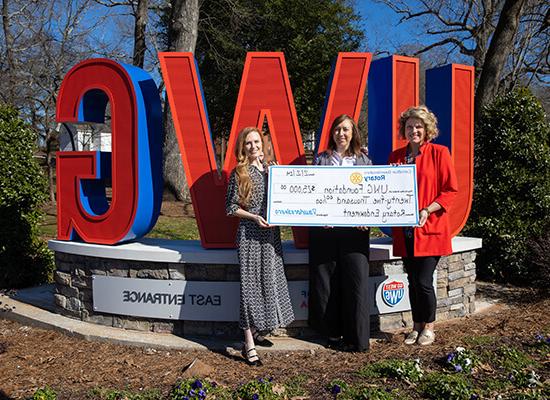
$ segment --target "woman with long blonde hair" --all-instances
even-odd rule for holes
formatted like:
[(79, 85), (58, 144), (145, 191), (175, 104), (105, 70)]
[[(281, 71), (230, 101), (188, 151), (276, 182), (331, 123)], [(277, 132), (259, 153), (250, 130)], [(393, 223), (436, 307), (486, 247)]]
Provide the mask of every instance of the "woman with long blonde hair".
[(254, 345), (270, 347), (274, 344), (260, 334), (264, 331), (268, 331), (288, 325), (294, 318), (284, 270), (279, 228), (271, 226), (266, 222), (267, 196), (267, 166), (263, 161), (263, 134), (255, 127), (248, 127), (241, 130), (238, 136), (235, 151), (237, 165), (230, 175), (226, 200), (226, 211), (228, 215), (240, 218), (237, 239), (240, 268), (240, 315), (239, 326), (244, 331), (243, 356), (249, 365), (262, 365)]

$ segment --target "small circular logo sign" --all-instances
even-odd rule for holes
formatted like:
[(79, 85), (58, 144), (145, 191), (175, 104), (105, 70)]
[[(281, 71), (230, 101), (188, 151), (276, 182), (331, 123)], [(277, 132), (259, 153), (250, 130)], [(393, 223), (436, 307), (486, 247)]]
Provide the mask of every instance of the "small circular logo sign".
[(363, 177), (361, 173), (355, 172), (350, 175), (350, 179), (351, 183), (356, 184), (358, 184), (362, 182), (363, 181)]
[(382, 291), (382, 296), (383, 300), (388, 306), (393, 307), (400, 303), (404, 296), (405, 292), (405, 286), (404, 282), (398, 281), (392, 281), (383, 284)]

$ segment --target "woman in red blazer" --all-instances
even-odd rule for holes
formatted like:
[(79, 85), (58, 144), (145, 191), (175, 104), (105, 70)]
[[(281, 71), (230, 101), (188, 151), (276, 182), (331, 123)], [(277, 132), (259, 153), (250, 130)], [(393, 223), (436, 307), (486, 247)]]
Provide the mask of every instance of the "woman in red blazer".
[(424, 106), (410, 108), (401, 114), (399, 121), (399, 135), (408, 141), (408, 145), (391, 153), (389, 159), (389, 164), (415, 164), (417, 172), (418, 204), (420, 209), (418, 227), (393, 228), (393, 253), (402, 257), (409, 283), (409, 295), (414, 325), (412, 332), (407, 335), (404, 343), (425, 345), (432, 344), (435, 338), (434, 326), (436, 307), (436, 296), (433, 284), (433, 275), (440, 257), (452, 253), (449, 219), (449, 211), (458, 190), (457, 180), (448, 147), (430, 143), (439, 134), (436, 116)]

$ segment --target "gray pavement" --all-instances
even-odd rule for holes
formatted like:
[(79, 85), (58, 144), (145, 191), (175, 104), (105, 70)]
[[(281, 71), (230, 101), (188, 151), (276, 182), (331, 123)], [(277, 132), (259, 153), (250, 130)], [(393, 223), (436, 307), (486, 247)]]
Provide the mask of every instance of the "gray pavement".
[[(182, 337), (172, 334), (136, 331), (98, 325), (66, 317), (53, 313), (54, 306), (53, 299), (53, 285), (44, 285), (36, 287), (0, 294), (0, 317), (31, 326), (58, 331), (71, 336), (87, 340), (128, 345), (151, 348), (172, 349), (217, 350), (235, 350), (240, 348), (241, 343), (222, 338), (188, 337)], [(284, 351), (307, 350), (314, 350), (324, 347), (318, 343), (294, 338), (281, 337), (271, 338), (275, 345), (271, 348), (262, 348), (262, 350)]]
[[(190, 350), (214, 350), (235, 351), (240, 348), (240, 343), (235, 341), (222, 338), (188, 337), (182, 337), (171, 334), (136, 331), (98, 325), (69, 318), (54, 313), (53, 294), (53, 285), (44, 285), (36, 287), (0, 294), (0, 318), (8, 319), (30, 326), (58, 331), (71, 336), (87, 340), (151, 348)], [(313, 341), (307, 341), (295, 338), (270, 338), (276, 344), (271, 348), (262, 348), (262, 350), (282, 351), (313, 350), (324, 348), (320, 343)], [(482, 312), (493, 305), (495, 301), (479, 300), (476, 304), (476, 312)], [(375, 341), (376, 337), (370, 340)]]

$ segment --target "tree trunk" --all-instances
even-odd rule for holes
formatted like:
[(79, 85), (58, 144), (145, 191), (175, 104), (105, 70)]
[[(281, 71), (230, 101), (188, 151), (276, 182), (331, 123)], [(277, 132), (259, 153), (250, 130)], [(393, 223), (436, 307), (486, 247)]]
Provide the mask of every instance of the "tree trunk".
[(47, 172), (49, 195), (49, 197), (52, 204), (56, 204), (55, 186), (55, 182), (54, 178), (56, 175), (55, 166), (53, 160), (53, 155), (55, 154), (55, 150), (53, 147), (53, 143), (54, 139), (53, 136), (54, 132), (49, 131), (46, 135), (46, 154)]
[(15, 59), (13, 51), (14, 43), (14, 39), (11, 30), (11, 24), (9, 12), (9, 0), (2, 0), (2, 15), (3, 29), (5, 44), (5, 53), (7, 69), (8, 95), (7, 102), (11, 104), (15, 104), (14, 98), (15, 92), (14, 86), (15, 82), (14, 76), (15, 72)]
[(487, 0), (483, 0), (482, 3), (484, 12), (475, 37), (475, 41), (476, 45), (473, 54), (473, 60), (476, 77), (476, 85), (477, 85), (484, 63), (490, 38), (494, 31), (493, 21), (496, 14), (498, 14), (499, 1)]
[(484, 105), (491, 102), (498, 92), (500, 79), (506, 60), (513, 48), (516, 35), (522, 13), (526, 0), (506, 0), (501, 12), (498, 23), (495, 30), (485, 57), (476, 93), (475, 104), (475, 111), (477, 116), (479, 116)]
[(135, 13), (134, 42), (133, 61), (133, 65), (143, 68), (146, 48), (146, 29), (148, 17), (148, 0), (138, 0), (137, 7)]
[[(198, 34), (199, 5), (198, 0), (170, 0), (171, 5), (168, 32), (168, 51), (190, 52), (194, 53)], [(164, 118), (165, 135), (164, 148), (164, 182), (166, 187), (175, 195), (178, 200), (189, 201), (189, 190), (187, 184), (171, 114), (169, 106), (168, 99), (165, 100)]]

